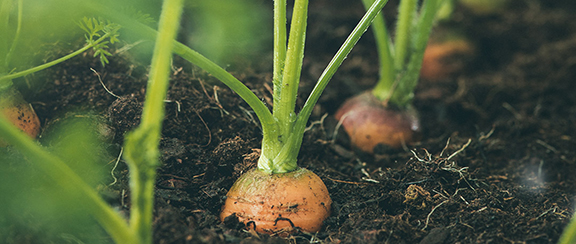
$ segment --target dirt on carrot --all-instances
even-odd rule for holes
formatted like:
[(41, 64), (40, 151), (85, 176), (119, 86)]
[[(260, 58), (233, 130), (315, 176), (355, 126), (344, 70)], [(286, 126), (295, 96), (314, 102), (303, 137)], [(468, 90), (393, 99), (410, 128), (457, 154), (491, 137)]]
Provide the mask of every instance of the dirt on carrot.
[(316, 174), (304, 168), (300, 168), (292, 172), (279, 174), (271, 174), (255, 169), (250, 170), (239, 178), (228, 192), (220, 217), (223, 222), (228, 217), (236, 217), (248, 227), (262, 233), (282, 235), (293, 233), (297, 230), (312, 233), (320, 230), (325, 219), (330, 215), (332, 202), (327, 189), (323, 182)]

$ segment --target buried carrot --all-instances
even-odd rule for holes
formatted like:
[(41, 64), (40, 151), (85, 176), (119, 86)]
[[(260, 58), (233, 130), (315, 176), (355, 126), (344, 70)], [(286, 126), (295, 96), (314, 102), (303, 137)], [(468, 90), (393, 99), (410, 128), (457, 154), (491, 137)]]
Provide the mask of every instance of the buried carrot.
[(432, 35), (424, 53), (422, 67), (420, 71), (420, 76), (424, 79), (435, 81), (445, 79), (454, 73), (462, 69), (464, 65), (463, 60), (469, 59), (475, 55), (475, 48), (471, 41), (465, 38), (463, 34), (458, 31), (447, 26), (440, 25), (444, 28), (436, 28), (434, 34)]
[[(289, 38), (286, 25), (287, 7), (286, 0), (274, 0), (274, 20), (273, 91), (273, 112), (243, 83), (224, 69), (197, 52), (178, 42), (174, 42), (174, 53), (203, 69), (225, 84), (242, 98), (252, 109), (260, 121), (263, 136), (261, 152), (257, 168), (240, 177), (229, 192), (220, 216), (222, 220), (232, 215), (241, 216), (240, 220), (248, 227), (264, 233), (290, 233), (299, 229), (312, 232), (320, 230), (323, 222), (330, 214), (331, 204), (327, 189), (318, 176), (307, 170), (298, 167), (297, 160), (306, 126), (314, 107), (323, 91), (336, 71), (388, 0), (375, 0), (322, 73), (299, 113), (295, 112), (299, 84), (303, 61), (307, 20), (308, 0), (294, 0)], [(153, 36), (155, 32), (145, 25), (128, 23), (121, 18), (114, 18), (128, 27), (140, 30), (148, 36)], [(277, 208), (287, 206), (289, 211), (274, 212), (280, 217), (272, 218), (265, 215), (264, 206)], [(309, 206), (320, 207), (321, 211), (309, 210)], [(291, 212), (305, 213), (300, 218)], [(302, 221), (298, 219), (308, 219), (313, 221)], [(264, 181), (268, 178), (276, 182)], [(278, 194), (271, 198), (270, 194)], [(274, 224), (268, 224), (273, 219)]]
[(420, 130), (420, 125), (416, 111), (412, 107), (402, 110), (389, 108), (369, 92), (365, 92), (346, 101), (335, 114), (335, 118), (342, 122), (342, 126), (350, 137), (351, 143), (364, 152), (373, 153), (375, 147), (379, 144), (383, 144), (395, 148), (399, 148), (403, 145), (412, 142), (416, 135)]
[[(260, 121), (263, 137), (260, 157), (256, 168), (245, 176), (241, 176), (229, 192), (220, 216), (222, 220), (232, 215), (241, 216), (240, 220), (248, 227), (264, 233), (280, 233), (287, 234), (299, 230), (315, 232), (321, 229), (323, 221), (329, 216), (331, 204), (327, 189), (318, 176), (307, 170), (298, 167), (297, 160), (306, 127), (314, 107), (327, 84), (378, 13), (388, 0), (376, 0), (367, 11), (324, 70), (300, 111), (296, 113), (296, 103), (304, 53), (308, 6), (308, 0), (294, 0), (289, 38), (287, 34), (287, 4), (286, 0), (274, 0), (274, 18), (273, 93), (273, 111), (269, 110), (268, 105), (258, 98), (254, 92), (230, 73), (210, 60), (175, 40), (173, 52), (209, 73), (222, 82), (237, 94), (249, 105)], [(139, 23), (132, 23), (115, 17), (114, 20), (140, 32), (149, 38), (155, 34), (152, 29)], [(256, 211), (264, 206), (279, 208), (287, 206), (289, 211), (278, 210), (278, 217), (273, 219), (274, 224), (268, 224), (272, 220), (269, 216), (261, 215), (271, 211)], [(263, 183), (268, 177), (277, 183)], [(310, 205), (316, 208), (321, 207), (321, 211), (309, 210)], [(301, 217), (293, 214), (293, 212), (304, 213)], [(254, 213), (254, 217), (247, 217), (248, 213)], [(307, 219), (313, 221), (302, 221), (298, 219)], [(253, 179), (257, 175), (258, 182)], [(251, 200), (248, 196), (256, 198)], [(262, 220), (268, 222), (256, 222)], [(277, 193), (275, 197), (270, 196)]]
[[(24, 100), (21, 93), (11, 85), (3, 89), (0, 88), (0, 111), (8, 121), (9, 121), (32, 138), (36, 138), (40, 130), (40, 122), (38, 116), (30, 104)], [(0, 139), (0, 146), (6, 146), (5, 142)]]
[(279, 174), (271, 174), (255, 169), (244, 174), (237, 180), (228, 193), (226, 202), (221, 213), (221, 219), (234, 214), (249, 227), (264, 233), (291, 233), (297, 228), (307, 232), (319, 232), (323, 220), (330, 215), (331, 200), (326, 187), (320, 178), (316, 174), (306, 169), (300, 168), (291, 172)]
[(268, 108), (251, 90), (225, 70), (196, 52), (182, 45), (176, 44), (174, 52), (210, 73), (236, 92), (251, 107), (261, 123), (263, 135), (261, 153), (258, 163), (258, 167), (240, 177), (229, 192), (220, 216), (223, 221), (229, 216), (236, 215), (248, 228), (252, 228), (259, 232), (271, 234), (288, 234), (298, 230), (309, 232), (320, 231), (323, 221), (330, 215), (331, 203), (327, 188), (319, 177), (308, 170), (298, 167), (297, 160), (306, 126), (313, 109), (325, 87), (377, 14), (387, 2), (387, 0), (376, 0), (345, 41), (319, 78), (314, 88), (299, 113), (295, 112), (304, 52), (308, 5), (308, 0), (295, 0), (293, 7), (289, 38), (287, 38), (286, 17), (286, 0), (275, 0), (274, 5), (274, 23), (273, 98), (274, 103), (272, 113)]
[[(414, 96), (413, 92), (417, 84), (422, 63), (424, 53), (431, 29), (438, 11), (445, 0), (435, 0), (423, 1), (419, 9), (417, 0), (401, 0), (400, 4), (394, 45), (391, 41), (382, 16), (377, 17), (373, 24), (373, 29), (376, 40), (380, 66), (380, 78), (376, 85), (371, 91), (362, 93), (347, 100), (336, 113), (336, 117), (342, 124), (354, 147), (372, 154), (376, 145), (383, 144), (393, 148), (399, 148), (403, 145), (414, 141), (420, 129), (418, 116), (411, 103)], [(369, 6), (374, 0), (363, 0), (364, 6)]]

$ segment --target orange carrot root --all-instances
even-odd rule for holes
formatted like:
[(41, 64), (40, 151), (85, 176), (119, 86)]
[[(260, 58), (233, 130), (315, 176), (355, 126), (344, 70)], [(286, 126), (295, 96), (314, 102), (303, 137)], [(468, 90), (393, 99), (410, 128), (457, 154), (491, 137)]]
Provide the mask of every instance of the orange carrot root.
[(324, 221), (330, 214), (332, 202), (326, 187), (320, 178), (314, 172), (300, 168), (292, 172), (279, 174), (271, 174), (255, 169), (249, 171), (240, 177), (234, 184), (228, 193), (220, 217), (222, 221), (231, 214), (236, 214), (240, 221), (245, 223), (248, 228), (252, 228), (261, 233), (274, 234), (286, 234), (291, 233), (298, 229), (308, 232), (316, 232), (320, 230)]
[(342, 122), (343, 127), (349, 136), (352, 144), (359, 149), (365, 152), (373, 153), (375, 145), (382, 144), (387, 145), (393, 148), (399, 148), (404, 144), (413, 142), (420, 127), (416, 111), (411, 109), (404, 111), (396, 110), (386, 107), (369, 91), (348, 99), (335, 114), (336, 119)]
[[(39, 119), (36, 113), (30, 104), (26, 102), (20, 93), (15, 88), (11, 87), (6, 90), (1, 92), (0, 93), (0, 112), (11, 122), (17, 127), (28, 135), (33, 138), (37, 137), (41, 128)], [(0, 146), (6, 146), (5, 142), (0, 140)]]
[(474, 48), (469, 41), (462, 39), (455, 39), (436, 43), (432, 42), (428, 44), (424, 54), (422, 66), (420, 73), (421, 77), (428, 80), (438, 80), (445, 79), (457, 71), (461, 70), (464, 65), (463, 58), (468, 59), (474, 54)]

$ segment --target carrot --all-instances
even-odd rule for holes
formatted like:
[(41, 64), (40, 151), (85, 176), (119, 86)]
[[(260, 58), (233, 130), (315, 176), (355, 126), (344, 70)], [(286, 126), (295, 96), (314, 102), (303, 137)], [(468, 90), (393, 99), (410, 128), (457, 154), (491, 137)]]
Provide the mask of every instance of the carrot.
[(234, 184), (228, 193), (220, 217), (222, 221), (227, 217), (235, 213), (240, 222), (244, 222), (248, 228), (252, 228), (259, 232), (273, 234), (292, 233), (296, 228), (308, 232), (315, 232), (319, 231), (323, 221), (330, 215), (331, 201), (327, 188), (319, 177), (311, 171), (301, 168), (288, 173), (276, 174), (266, 173), (256, 168), (242, 175)]
[[(418, 0), (402, 0), (399, 5), (398, 19), (396, 23), (394, 43), (392, 43), (384, 18), (380, 16), (374, 20), (372, 27), (376, 41), (380, 65), (380, 77), (373, 89), (351, 98), (345, 102), (335, 115), (337, 119), (342, 120), (342, 125), (350, 137), (353, 146), (369, 153), (373, 153), (375, 145), (384, 144), (397, 148), (414, 140), (414, 136), (420, 127), (417, 114), (411, 104), (418, 81), (424, 54), (431, 30), (438, 12), (444, 1), (440, 0), (432, 0), (422, 1), (421, 5)], [(363, 0), (364, 5), (368, 7), (374, 0)]]
[(296, 104), (303, 61), (308, 8), (308, 0), (296, 0), (293, 5), (292, 17), (289, 36), (287, 33), (286, 18), (287, 8), (286, 0), (274, 0), (274, 19), (273, 92), (273, 107), (272, 111), (245, 85), (229, 73), (196, 52), (179, 45), (175, 46), (174, 52), (211, 73), (243, 98), (252, 109), (258, 118), (262, 127), (262, 146), (257, 168), (240, 177), (229, 192), (220, 216), (222, 220), (234, 214), (250, 228), (263, 233), (278, 233), (287, 234), (299, 229), (308, 232), (320, 231), (323, 221), (330, 215), (331, 201), (327, 189), (320, 178), (308, 170), (298, 167), (297, 158), (309, 118), (321, 94), (336, 71), (388, 0), (376, 0), (371, 6), (345, 41), (323, 72), (305, 103), (297, 114)]
[(256, 169), (240, 177), (229, 193), (221, 214), (222, 220), (235, 213), (246, 224), (263, 233), (289, 233), (298, 229), (311, 232), (320, 230), (324, 219), (330, 214), (331, 201), (327, 189), (319, 177), (307, 170), (298, 167), (297, 159), (310, 116), (323, 90), (352, 49), (388, 0), (376, 0), (355, 27), (319, 77), (315, 86), (301, 109), (297, 113), (296, 104), (303, 62), (308, 10), (308, 0), (294, 0), (289, 32), (289, 36), (287, 32), (287, 0), (274, 0), (274, 48), (272, 77), (273, 89), (273, 111), (243, 83), (224, 69), (200, 54), (175, 41), (173, 52), (205, 70), (221, 81), (240, 96), (252, 109), (260, 122), (262, 133), (261, 153)]
[(347, 100), (335, 114), (335, 118), (342, 122), (343, 127), (349, 136), (352, 144), (359, 149), (365, 152), (373, 153), (375, 147), (379, 144), (387, 145), (393, 148), (399, 148), (403, 145), (414, 141), (420, 129), (418, 117), (414, 109), (395, 109), (386, 106), (370, 92), (365, 92)]
[(460, 36), (453, 36), (449, 39), (445, 40), (434, 40), (429, 42), (424, 54), (422, 66), (420, 73), (421, 77), (428, 80), (439, 80), (447, 78), (448, 76), (461, 69), (463, 65), (462, 58), (474, 56), (474, 46), (467, 40)]
[[(12, 86), (8, 86), (4, 91), (0, 91), (0, 112), (13, 124), (32, 138), (36, 138), (39, 133), (40, 129), (40, 122), (38, 117), (36, 113), (31, 105), (25, 101), (20, 92)], [(0, 140), (0, 146), (6, 146), (5, 142)]]

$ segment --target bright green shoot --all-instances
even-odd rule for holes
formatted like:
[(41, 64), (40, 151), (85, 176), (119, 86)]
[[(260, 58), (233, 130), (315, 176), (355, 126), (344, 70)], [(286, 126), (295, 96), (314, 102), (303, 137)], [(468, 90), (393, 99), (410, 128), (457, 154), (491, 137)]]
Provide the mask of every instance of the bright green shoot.
[(138, 128), (126, 135), (125, 143), (125, 158), (130, 170), (131, 197), (132, 201), (130, 221), (132, 229), (140, 239), (141, 243), (152, 243), (152, 236), (151, 232), (152, 226), (155, 180), (157, 167), (160, 166), (160, 153), (158, 148), (160, 143), (162, 124), (164, 117), (164, 106), (169, 83), (170, 66), (172, 57), (173, 41), (176, 37), (183, 5), (183, 0), (165, 0), (163, 6), (159, 24), (159, 33), (156, 39), (146, 93), (141, 122)]
[[(374, 32), (379, 56), (380, 66), (380, 78), (372, 92), (374, 96), (380, 99), (400, 108), (405, 108), (410, 105), (413, 98), (413, 91), (417, 84), (424, 53), (435, 18), (438, 12), (441, 8), (445, 0), (432, 0), (422, 1), (421, 7), (417, 5), (419, 1), (415, 0), (400, 0), (399, 11), (395, 34), (395, 41), (392, 42), (384, 21), (382, 16), (377, 17), (372, 28)], [(373, 0), (363, 0), (364, 5), (368, 8), (372, 4)]]

